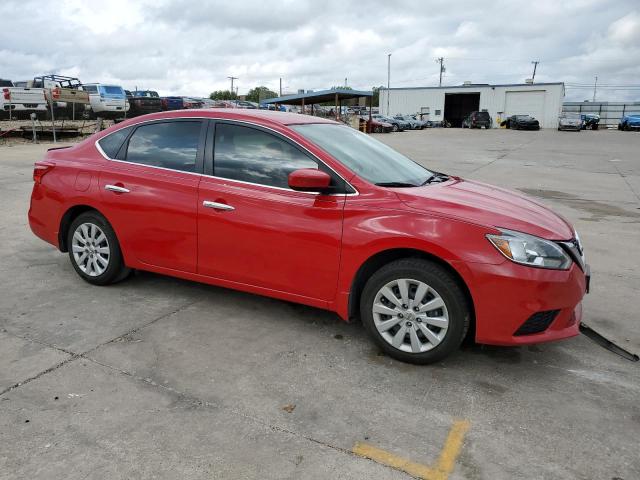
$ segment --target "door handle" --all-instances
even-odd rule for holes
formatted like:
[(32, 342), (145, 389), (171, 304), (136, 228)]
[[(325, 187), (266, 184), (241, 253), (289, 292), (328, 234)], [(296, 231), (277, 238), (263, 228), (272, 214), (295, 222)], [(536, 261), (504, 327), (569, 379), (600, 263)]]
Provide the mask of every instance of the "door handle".
[(112, 185), (108, 184), (104, 186), (105, 190), (112, 191), (118, 193), (129, 193), (130, 191), (129, 189), (115, 185)]
[(205, 201), (207, 200), (203, 201), (203, 206), (207, 208), (210, 208), (218, 210), (231, 211), (236, 209), (233, 206), (226, 204), (210, 201)]

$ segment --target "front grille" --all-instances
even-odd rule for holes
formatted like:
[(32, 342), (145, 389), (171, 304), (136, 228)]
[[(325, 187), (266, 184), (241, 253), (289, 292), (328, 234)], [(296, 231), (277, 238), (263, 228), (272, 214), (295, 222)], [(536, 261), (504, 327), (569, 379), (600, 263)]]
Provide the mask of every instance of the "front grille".
[(517, 330), (514, 334), (514, 336), (520, 336), (534, 334), (543, 332), (549, 327), (556, 317), (560, 310), (551, 310), (549, 311), (544, 311), (538, 312), (530, 316)]

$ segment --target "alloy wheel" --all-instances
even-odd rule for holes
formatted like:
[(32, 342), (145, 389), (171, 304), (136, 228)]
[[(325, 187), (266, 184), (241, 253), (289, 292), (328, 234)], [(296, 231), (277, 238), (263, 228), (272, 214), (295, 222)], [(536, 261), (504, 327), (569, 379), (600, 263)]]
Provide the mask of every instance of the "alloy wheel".
[(388, 343), (397, 349), (409, 353), (421, 353), (431, 350), (443, 341), (449, 327), (449, 315), (445, 302), (438, 292), (425, 283), (417, 280), (404, 278), (391, 281), (382, 287), (375, 296), (372, 309), (374, 324), (381, 337)]
[(95, 277), (102, 275), (108, 267), (111, 255), (109, 243), (105, 234), (99, 226), (92, 223), (83, 223), (78, 226), (74, 232), (71, 246), (74, 260), (79, 269), (88, 276)]

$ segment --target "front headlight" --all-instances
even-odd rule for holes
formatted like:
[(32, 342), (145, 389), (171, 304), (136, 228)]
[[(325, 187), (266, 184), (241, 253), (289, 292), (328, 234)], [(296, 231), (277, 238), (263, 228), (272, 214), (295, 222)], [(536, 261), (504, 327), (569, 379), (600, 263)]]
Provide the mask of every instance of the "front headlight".
[(571, 264), (571, 259), (559, 245), (553, 242), (537, 237), (519, 232), (501, 229), (501, 235), (487, 235), (488, 240), (506, 257), (512, 261), (520, 264), (543, 268), (567, 270)]

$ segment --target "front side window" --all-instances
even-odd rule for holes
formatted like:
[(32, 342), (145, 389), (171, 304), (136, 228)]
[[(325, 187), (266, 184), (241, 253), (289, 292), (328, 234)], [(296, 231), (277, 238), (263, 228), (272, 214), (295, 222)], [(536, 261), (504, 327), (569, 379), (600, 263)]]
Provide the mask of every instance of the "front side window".
[(297, 148), (285, 141), (269, 133), (253, 128), (228, 124), (217, 124), (215, 135), (214, 175), (218, 177), (283, 188), (288, 188), (288, 175), (295, 170), (306, 168), (318, 168), (317, 163)]
[(201, 121), (174, 121), (143, 125), (137, 128), (130, 138), (126, 155), (126, 161), (146, 165), (188, 172), (195, 172), (195, 166), (201, 128)]

